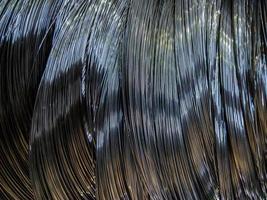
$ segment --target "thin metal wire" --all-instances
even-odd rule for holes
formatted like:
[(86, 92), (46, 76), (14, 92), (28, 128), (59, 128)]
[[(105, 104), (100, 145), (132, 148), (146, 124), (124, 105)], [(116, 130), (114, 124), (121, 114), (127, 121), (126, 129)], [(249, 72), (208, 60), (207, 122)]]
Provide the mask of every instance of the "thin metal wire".
[(0, 199), (88, 199), (111, 200), (212, 199), (267, 199), (267, 193), (267, 2), (262, 0), (69, 0), (23, 0), (1, 0), (0, 7), (0, 155)]

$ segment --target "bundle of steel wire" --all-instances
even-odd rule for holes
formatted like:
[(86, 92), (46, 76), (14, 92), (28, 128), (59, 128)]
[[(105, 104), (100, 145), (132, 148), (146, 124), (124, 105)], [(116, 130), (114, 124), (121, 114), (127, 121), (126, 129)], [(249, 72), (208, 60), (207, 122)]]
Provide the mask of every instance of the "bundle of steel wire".
[(155, 200), (258, 199), (267, 199), (267, 1), (263, 0), (0, 0), (0, 183), (0, 200), (52, 199), (127, 200)]

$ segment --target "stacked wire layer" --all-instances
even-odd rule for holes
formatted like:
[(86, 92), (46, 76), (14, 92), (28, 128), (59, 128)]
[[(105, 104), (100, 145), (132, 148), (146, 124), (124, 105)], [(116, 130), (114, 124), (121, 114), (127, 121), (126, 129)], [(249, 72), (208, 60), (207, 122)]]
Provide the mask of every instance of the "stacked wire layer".
[(218, 199), (222, 200), (267, 199), (267, 2), (263, 0), (46, 0), (0, 0), (0, 191), (0, 199), (38, 199), (132, 200), (195, 200)]

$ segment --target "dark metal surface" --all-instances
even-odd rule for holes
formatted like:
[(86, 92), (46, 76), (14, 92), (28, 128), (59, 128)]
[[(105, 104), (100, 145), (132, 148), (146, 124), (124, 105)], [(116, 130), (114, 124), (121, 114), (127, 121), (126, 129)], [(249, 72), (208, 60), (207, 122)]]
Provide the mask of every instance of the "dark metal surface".
[(267, 14), (267, 2), (262, 0), (24, 0), (0, 0), (0, 199), (55, 199), (146, 200), (235, 199), (267, 199)]

